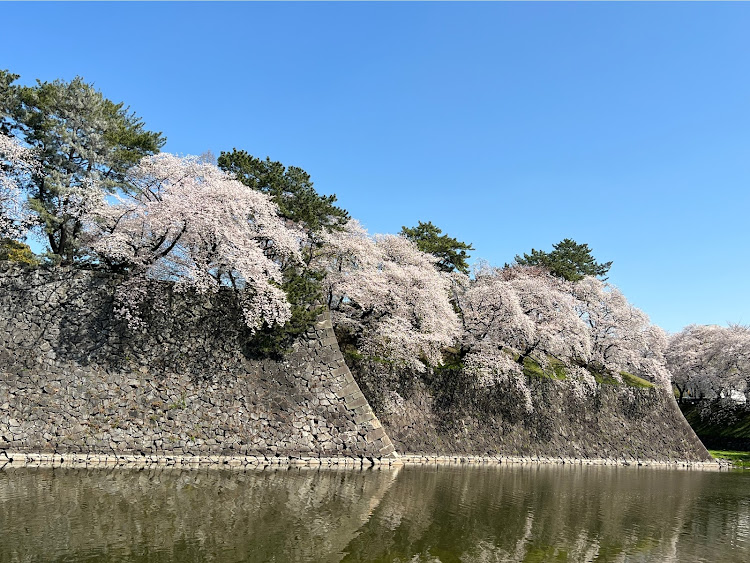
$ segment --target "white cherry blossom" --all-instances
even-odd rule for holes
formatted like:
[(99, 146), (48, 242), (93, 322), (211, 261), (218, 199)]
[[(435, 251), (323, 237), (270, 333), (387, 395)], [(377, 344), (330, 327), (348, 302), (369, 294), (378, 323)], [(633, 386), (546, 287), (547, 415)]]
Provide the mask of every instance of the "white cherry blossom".
[(694, 396), (706, 396), (710, 398), (730, 397), (736, 393), (750, 394), (750, 327), (735, 325), (724, 327), (716, 325), (691, 325), (670, 337), (666, 356), (668, 368), (674, 383), (681, 395), (690, 390)]
[(22, 187), (22, 180), (36, 169), (32, 150), (24, 147), (13, 137), (0, 133), (0, 238), (18, 239), (24, 236), (31, 225), (33, 216), (28, 207), (25, 194)]
[(344, 230), (326, 235), (326, 243), (313, 264), (325, 270), (324, 290), (336, 324), (357, 336), (360, 351), (366, 355), (382, 357), (420, 371), (425, 369), (425, 363), (435, 365), (442, 361), (442, 349), (454, 343), (459, 334), (459, 320), (450, 302), (451, 277), (441, 273), (435, 267), (436, 258), (419, 251), (415, 244), (400, 236), (388, 235), (369, 236), (357, 221), (351, 220)]
[(247, 325), (254, 329), (265, 323), (270, 326), (283, 325), (290, 317), (290, 308), (283, 291), (278, 287), (282, 280), (280, 261), (299, 260), (299, 233), (285, 226), (277, 213), (277, 207), (265, 194), (249, 189), (213, 165), (194, 157), (180, 157), (163, 153), (144, 158), (130, 173), (129, 180), (133, 188), (129, 193), (116, 196), (117, 202), (99, 208), (89, 223), (91, 247), (109, 266), (125, 268), (145, 284), (150, 279), (174, 281), (178, 289), (190, 287), (202, 292), (215, 291), (224, 284), (242, 291), (243, 309)]

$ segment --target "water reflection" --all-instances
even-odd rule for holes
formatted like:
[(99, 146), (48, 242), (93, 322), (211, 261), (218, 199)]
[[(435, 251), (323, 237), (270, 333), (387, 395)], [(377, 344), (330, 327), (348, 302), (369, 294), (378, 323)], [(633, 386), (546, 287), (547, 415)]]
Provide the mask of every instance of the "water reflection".
[(0, 561), (339, 561), (344, 547), (366, 521), (397, 475), (397, 471), (345, 471), (271, 470), (242, 473), (210, 471), (57, 470), (14, 470), (0, 473)]
[[(499, 470), (492, 468), (440, 469), (402, 472), (359, 535), (348, 545), (345, 561), (750, 561), (750, 549), (746, 525), (750, 511), (750, 475), (649, 469), (602, 467), (516, 466)], [(419, 496), (409, 495), (410, 490), (420, 490)]]
[(9, 470), (0, 472), (0, 561), (442, 561), (750, 561), (750, 473), (686, 471), (649, 468), (532, 466), (492, 467), (441, 467), (356, 471), (295, 469), (239, 472), (160, 470)]

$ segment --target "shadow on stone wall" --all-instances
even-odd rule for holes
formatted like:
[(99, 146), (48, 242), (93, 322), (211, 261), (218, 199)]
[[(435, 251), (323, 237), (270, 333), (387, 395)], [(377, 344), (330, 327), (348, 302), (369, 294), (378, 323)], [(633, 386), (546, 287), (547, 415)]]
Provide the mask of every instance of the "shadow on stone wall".
[(55, 361), (72, 362), (83, 366), (93, 364), (119, 369), (129, 366), (147, 366), (164, 370), (180, 371), (201, 378), (217, 377), (231, 368), (229, 361), (240, 351), (245, 359), (257, 359), (250, 347), (253, 335), (242, 319), (235, 292), (223, 289), (214, 294), (197, 295), (192, 291), (176, 293), (170, 283), (155, 283), (154, 293), (159, 295), (140, 306), (141, 327), (131, 329), (116, 311), (115, 293), (124, 279), (103, 272), (68, 269), (46, 270), (14, 270), (4, 273), (3, 285), (6, 295), (2, 302), (8, 317), (14, 346), (5, 348), (7, 364), (31, 366), (38, 365), (39, 355), (46, 356)]
[(381, 366), (359, 363), (350, 366), (360, 386), (400, 453), (529, 456), (583, 458), (607, 458), (624, 460), (695, 461), (711, 460), (710, 456), (679, 411), (673, 397), (663, 389), (642, 389), (624, 386), (599, 385), (594, 393), (578, 399), (569, 391), (568, 382), (550, 379), (528, 379), (534, 410), (526, 413), (522, 394), (511, 385), (498, 385), (490, 388), (478, 386), (474, 378), (458, 370), (437, 370), (420, 374), (385, 369)]
[(242, 321), (235, 293), (227, 289), (208, 296), (176, 292), (170, 284), (158, 284), (158, 297), (142, 306), (142, 327), (130, 328), (117, 313), (114, 295), (123, 278), (102, 272), (66, 268), (30, 269), (4, 266), (0, 273), (0, 447), (26, 452), (219, 454), (226, 455), (305, 455), (382, 457), (393, 454), (393, 447), (346, 367), (327, 315), (323, 315), (281, 360), (254, 359), (251, 348), (252, 334)]

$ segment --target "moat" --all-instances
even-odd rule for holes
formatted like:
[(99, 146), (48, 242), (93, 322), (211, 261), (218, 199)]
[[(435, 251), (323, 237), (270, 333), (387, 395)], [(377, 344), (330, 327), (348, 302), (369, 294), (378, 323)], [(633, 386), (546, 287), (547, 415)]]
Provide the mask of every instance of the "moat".
[(287, 468), (244, 471), (157, 469), (6, 469), (0, 472), (0, 561), (431, 561), (705, 561), (742, 562), (750, 560), (750, 472), (628, 467), (521, 465), (515, 466), (480, 466), (384, 467), (362, 470)]

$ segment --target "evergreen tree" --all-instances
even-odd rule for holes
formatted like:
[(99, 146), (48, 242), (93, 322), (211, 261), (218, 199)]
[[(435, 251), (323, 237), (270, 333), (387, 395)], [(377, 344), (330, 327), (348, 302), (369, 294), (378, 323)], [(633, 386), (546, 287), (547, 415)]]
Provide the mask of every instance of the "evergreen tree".
[(222, 152), (217, 160), (218, 166), (235, 177), (249, 188), (260, 191), (270, 196), (278, 206), (281, 217), (301, 227), (305, 235), (302, 252), (304, 263), (301, 268), (292, 264), (282, 265), (283, 279), (282, 288), (286, 293), (291, 306), (292, 317), (282, 329), (264, 329), (255, 335), (254, 348), (267, 355), (274, 355), (284, 351), (293, 339), (307, 330), (321, 311), (319, 304), (322, 300), (321, 282), (324, 273), (310, 267), (310, 263), (323, 243), (321, 235), (343, 229), (349, 219), (347, 211), (335, 205), (336, 195), (322, 196), (315, 191), (309, 174), (301, 168), (291, 166), (287, 167), (277, 161), (273, 161), (268, 157), (264, 160), (235, 149), (231, 152)]
[(552, 275), (571, 281), (577, 281), (586, 276), (598, 277), (605, 281), (607, 273), (611, 267), (612, 261), (601, 263), (596, 262), (587, 244), (578, 244), (573, 240), (567, 238), (553, 246), (553, 251), (548, 253), (541, 250), (532, 249), (531, 254), (524, 253), (523, 257), (516, 255), (514, 260), (518, 265), (529, 266), (540, 266), (549, 270)]
[(426, 253), (431, 254), (440, 259), (437, 265), (438, 269), (445, 272), (457, 271), (468, 274), (469, 270), (467, 260), (469, 256), (466, 251), (474, 249), (471, 245), (460, 241), (447, 235), (442, 235), (442, 230), (430, 222), (424, 223), (420, 221), (416, 227), (408, 228), (403, 226), (400, 234), (417, 245), (418, 249)]
[(30, 247), (26, 244), (9, 238), (0, 238), (0, 261), (5, 261), (14, 262), (31, 266), (39, 265), (39, 260), (34, 254)]
[(264, 160), (235, 149), (231, 152), (222, 152), (217, 161), (219, 167), (232, 174), (246, 186), (269, 195), (279, 207), (281, 216), (303, 228), (309, 237), (314, 239), (314, 235), (324, 230), (330, 231), (340, 229), (345, 225), (349, 218), (348, 212), (335, 205), (336, 195), (323, 196), (317, 193), (308, 173), (300, 168), (292, 166), (286, 167), (278, 161), (271, 161), (268, 157)]
[(79, 241), (82, 230), (82, 218), (108, 194), (118, 190), (128, 191), (124, 173), (144, 156), (157, 153), (166, 141), (161, 133), (146, 131), (142, 120), (121, 103), (115, 103), (106, 98), (90, 84), (77, 77), (70, 81), (37, 82), (33, 87), (13, 84), (19, 76), (0, 69), (0, 130), (21, 140), (32, 148), (38, 160), (36, 172), (26, 179), (24, 188), (29, 197), (30, 208), (37, 214), (39, 226), (44, 230), (51, 251), (62, 263), (71, 263), (80, 258)]

